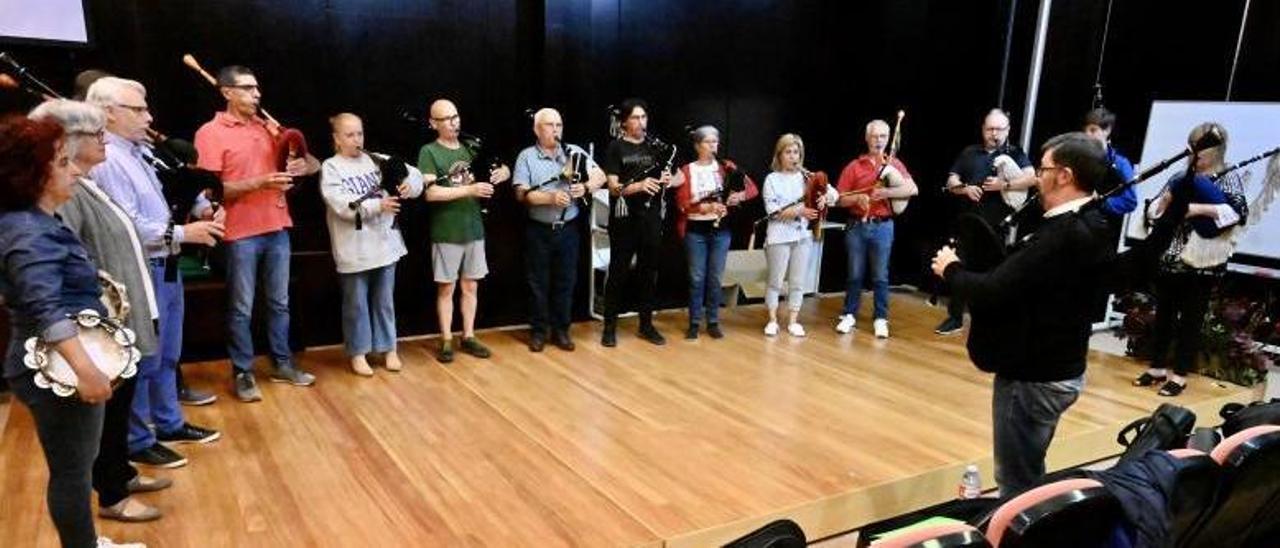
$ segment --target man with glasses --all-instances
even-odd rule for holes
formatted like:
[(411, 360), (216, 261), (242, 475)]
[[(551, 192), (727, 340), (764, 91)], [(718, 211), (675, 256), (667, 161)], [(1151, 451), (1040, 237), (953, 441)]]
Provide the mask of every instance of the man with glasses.
[(999, 310), (998, 314), (975, 315), (967, 343), (969, 355), (978, 369), (995, 373), (992, 412), (996, 480), (1003, 496), (1012, 496), (1031, 486), (1045, 473), (1044, 459), (1062, 413), (1076, 401), (1083, 386), (1090, 331), (1090, 313), (1097, 294), (1101, 293), (1105, 267), (1115, 258), (1115, 244), (1109, 240), (1108, 214), (1096, 207), (1085, 208), (1109, 171), (1103, 146), (1082, 132), (1056, 136), (1044, 145), (1037, 186), (1045, 212), (1039, 230), (1014, 245), (1007, 258), (988, 273), (969, 272), (950, 247), (945, 247), (933, 258), (932, 271), (950, 284), (954, 294), (985, 310)]
[(454, 356), (452, 334), (453, 298), (455, 287), (461, 285), (460, 307), (462, 319), (463, 339), (460, 345), (461, 350), (478, 358), (488, 358), (492, 352), (475, 337), (474, 327), (478, 301), (478, 284), (488, 273), (485, 251), (484, 228), (479, 200), (493, 196), (494, 185), (510, 178), (510, 169), (503, 165), (487, 174), (488, 180), (475, 181), (471, 164), (476, 158), (477, 151), (460, 141), (461, 123), (457, 107), (449, 100), (439, 99), (430, 106), (430, 126), (438, 135), (436, 140), (421, 147), (417, 164), (427, 181), (426, 200), (434, 205), (430, 218), (430, 226), (433, 276), (437, 286), (436, 306), (441, 333), (441, 347), (436, 359), (443, 363), (453, 362)]
[(295, 367), (289, 342), (289, 306), (288, 289), (291, 249), (288, 229), (293, 225), (284, 193), (292, 187), (295, 178), (315, 174), (321, 166), (311, 154), (289, 160), (283, 172), (277, 166), (278, 149), (270, 127), (259, 115), (260, 90), (255, 75), (245, 66), (229, 66), (218, 71), (217, 82), (227, 106), (196, 132), (195, 145), (199, 154), (198, 167), (217, 173), (223, 184), (226, 219), (229, 354), (232, 362), (234, 393), (243, 402), (260, 401), (261, 395), (252, 372), (254, 352), (250, 328), (256, 285), (261, 271), (268, 317), (267, 334), (274, 367), (269, 380), (310, 387), (316, 381), (314, 376)]
[(184, 292), (181, 276), (170, 262), (176, 260), (182, 243), (195, 243), (212, 246), (223, 233), (222, 215), (215, 215), (207, 199), (199, 198), (190, 214), (202, 220), (181, 224), (186, 219), (173, 219), (154, 168), (149, 159), (151, 152), (145, 143), (152, 118), (146, 100), (146, 90), (139, 82), (107, 76), (94, 82), (87, 90), (87, 101), (102, 108), (106, 114), (105, 161), (90, 171), (90, 176), (133, 222), (149, 261), (158, 314), (159, 351), (142, 359), (139, 364), (127, 440), (130, 461), (142, 465), (170, 468), (186, 465), (186, 458), (160, 443), (208, 443), (217, 439), (221, 433), (185, 422), (179, 403), (176, 376), (182, 348), (184, 309)]
[(542, 108), (533, 115), (533, 131), (537, 139), (536, 143), (520, 152), (515, 162), (514, 186), (517, 198), (528, 206), (528, 220), (524, 233), (526, 276), (530, 292), (530, 339), (528, 345), (532, 352), (542, 352), (549, 332), (552, 344), (565, 351), (572, 351), (576, 348), (569, 335), (573, 294), (578, 266), (580, 230), (578, 218), (588, 213), (578, 201), (604, 185), (606, 176), (591, 157), (574, 169), (586, 169), (577, 180), (567, 180), (564, 176), (566, 166), (577, 156), (586, 157), (587, 153), (576, 145), (560, 143), (564, 125), (560, 113), (552, 108)]
[[(955, 199), (957, 206), (957, 216), (970, 213), (980, 215), (992, 228), (997, 227), (1012, 210), (1001, 194), (1006, 191), (1025, 191), (1035, 185), (1035, 175), (1027, 155), (1019, 148), (1009, 143), (1010, 120), (1007, 114), (999, 109), (993, 109), (985, 116), (982, 128), (982, 143), (967, 146), (958, 156), (951, 167), (945, 188)], [(936, 334), (945, 335), (957, 333), (963, 328), (963, 316), (967, 305), (963, 299), (953, 294), (948, 306), (948, 316), (935, 330)], [(1012, 180), (1003, 180), (997, 177), (995, 163), (999, 156), (1011, 158), (1021, 170), (1021, 176)]]

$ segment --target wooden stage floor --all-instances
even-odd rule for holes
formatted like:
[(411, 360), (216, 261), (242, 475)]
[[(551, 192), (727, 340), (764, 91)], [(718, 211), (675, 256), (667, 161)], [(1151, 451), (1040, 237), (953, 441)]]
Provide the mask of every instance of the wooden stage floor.
[[(954, 496), (964, 465), (977, 462), (991, 484), (990, 377), (971, 367), (963, 349), (964, 336), (938, 337), (931, 332), (942, 313), (911, 296), (895, 295), (891, 340), (875, 340), (865, 315), (855, 334), (840, 336), (831, 328), (840, 298), (810, 299), (803, 314), (810, 332), (806, 339), (761, 336), (763, 309), (749, 306), (725, 312), (726, 340), (683, 341), (683, 311), (658, 315), (669, 344), (659, 348), (634, 338), (634, 320), (623, 320), (618, 349), (599, 347), (599, 323), (574, 325), (578, 351), (528, 353), (522, 332), (489, 332), (482, 337), (496, 352), (490, 361), (461, 356), (448, 367), (433, 360), (434, 339), (401, 343), (405, 372), (366, 379), (350, 374), (339, 348), (305, 352), (299, 362), (320, 378), (309, 390), (262, 382), (265, 402), (244, 405), (229, 397), (225, 361), (187, 367), (192, 385), (217, 389), (222, 399), (210, 407), (185, 409), (189, 420), (225, 433), (215, 444), (180, 448), (192, 461), (186, 468), (151, 473), (175, 479), (173, 489), (141, 496), (167, 513), (161, 521), (139, 525), (100, 521), (100, 534), (164, 546), (717, 546), (774, 518), (791, 517), (815, 540)], [(1126, 359), (1093, 353), (1084, 397), (1064, 416), (1049, 458), (1052, 469), (1092, 461), (1117, 453), (1114, 436), (1121, 425), (1154, 409), (1162, 401), (1153, 391), (1128, 386), (1142, 366)], [(55, 546), (57, 537), (43, 507), (44, 466), (27, 410), (14, 404), (0, 443), (0, 546)], [(1225, 401), (1247, 401), (1255, 392), (1197, 377), (1178, 402), (1210, 418)]]

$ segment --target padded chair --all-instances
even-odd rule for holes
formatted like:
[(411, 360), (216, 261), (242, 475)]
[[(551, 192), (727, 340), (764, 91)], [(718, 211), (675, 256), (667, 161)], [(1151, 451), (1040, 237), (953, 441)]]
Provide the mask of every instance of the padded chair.
[(968, 524), (959, 523), (928, 527), (912, 531), (886, 539), (872, 543), (874, 548), (988, 548), (992, 546), (979, 530)]
[(1043, 548), (1100, 546), (1113, 537), (1116, 529), (1125, 519), (1119, 501), (1107, 491), (1100, 482), (1090, 479), (1068, 479), (1039, 486), (1019, 495), (1000, 506), (992, 516), (986, 532), (986, 537), (992, 545), (998, 548), (1013, 548), (1032, 547)]
[(1280, 426), (1264, 425), (1246, 429), (1225, 439), (1212, 451), (1211, 457), (1223, 467), (1218, 506), (1204, 523), (1178, 542), (1180, 546), (1218, 548), (1227, 547), (1275, 547), (1280, 540)]
[(1207, 453), (1193, 449), (1176, 449), (1168, 453), (1184, 461), (1186, 467), (1182, 469), (1176, 481), (1174, 494), (1168, 508), (1171, 519), (1170, 537), (1177, 546), (1201, 525), (1213, 512), (1217, 506), (1219, 490), (1222, 479), (1222, 467)]

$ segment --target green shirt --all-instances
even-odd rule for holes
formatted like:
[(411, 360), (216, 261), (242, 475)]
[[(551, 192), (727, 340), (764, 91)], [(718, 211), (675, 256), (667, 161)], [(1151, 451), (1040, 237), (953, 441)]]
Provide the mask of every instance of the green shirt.
[[(480, 205), (475, 198), (471, 196), (454, 200), (432, 203), (432, 213), (430, 217), (430, 235), (433, 243), (451, 243), (462, 244), (485, 239)], [(435, 141), (421, 147), (418, 159), (419, 170), (426, 174), (433, 174), (438, 177), (435, 184), (447, 187), (455, 186), (446, 175), (459, 169), (465, 169), (474, 158), (473, 152), (465, 146), (452, 150)]]

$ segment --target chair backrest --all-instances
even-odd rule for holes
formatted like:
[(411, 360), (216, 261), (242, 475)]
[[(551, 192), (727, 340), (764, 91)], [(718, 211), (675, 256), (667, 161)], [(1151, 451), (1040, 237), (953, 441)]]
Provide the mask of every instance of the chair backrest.
[(1094, 546), (1111, 537), (1124, 516), (1119, 503), (1098, 481), (1090, 479), (1069, 479), (1043, 485), (1030, 490), (1003, 504), (992, 517), (986, 533), (987, 539), (996, 547), (1017, 548), (1021, 547)]
[(1227, 438), (1214, 449), (1211, 455), (1223, 468), (1217, 508), (1205, 519), (1204, 524), (1178, 543), (1183, 546), (1220, 548), (1226, 546), (1274, 546), (1280, 531), (1280, 434), (1280, 426), (1267, 425), (1249, 428)]
[(970, 525), (962, 523), (939, 525), (915, 530), (872, 543), (874, 548), (954, 548), (971, 548), (990, 547), (991, 545), (979, 530)]
[(1168, 510), (1171, 522), (1169, 538), (1175, 541), (1186, 538), (1206, 521), (1217, 507), (1219, 491), (1222, 478), (1222, 468), (1206, 453), (1192, 449), (1178, 449), (1168, 452), (1183, 461), (1184, 466), (1179, 472), (1174, 484), (1174, 490), (1168, 504)]

